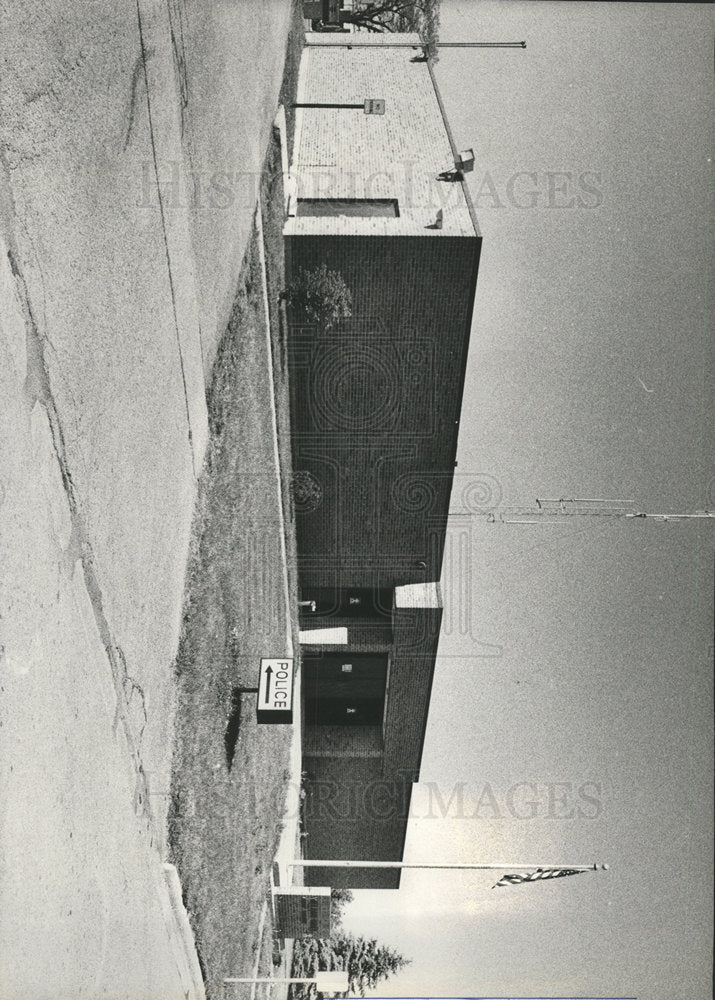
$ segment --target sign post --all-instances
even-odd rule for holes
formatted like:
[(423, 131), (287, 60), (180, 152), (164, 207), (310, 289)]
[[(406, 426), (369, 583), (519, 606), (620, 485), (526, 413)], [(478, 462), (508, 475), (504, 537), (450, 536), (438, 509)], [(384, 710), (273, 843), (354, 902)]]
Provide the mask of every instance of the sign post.
[(385, 99), (365, 99), (364, 104), (364, 113), (367, 115), (385, 115)]
[(262, 658), (259, 675), (257, 706), (257, 723), (288, 724), (293, 723), (294, 662), (293, 658)]
[(362, 103), (312, 102), (294, 102), (291, 107), (299, 109), (344, 109), (363, 110), (364, 114), (369, 115), (384, 115), (386, 104), (385, 99), (365, 98)]

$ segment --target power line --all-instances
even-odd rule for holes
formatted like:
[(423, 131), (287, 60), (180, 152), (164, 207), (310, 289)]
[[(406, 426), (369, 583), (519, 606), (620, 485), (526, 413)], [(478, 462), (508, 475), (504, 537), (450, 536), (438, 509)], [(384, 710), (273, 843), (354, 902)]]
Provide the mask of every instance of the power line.
[(662, 522), (679, 522), (695, 520), (707, 520), (715, 518), (715, 511), (699, 510), (688, 512), (648, 512), (634, 509), (634, 500), (596, 498), (536, 498), (535, 505), (507, 505), (491, 511), (486, 511), (482, 513), (488, 523), (531, 524), (556, 523), (548, 518), (577, 517), (605, 517), (657, 521)]

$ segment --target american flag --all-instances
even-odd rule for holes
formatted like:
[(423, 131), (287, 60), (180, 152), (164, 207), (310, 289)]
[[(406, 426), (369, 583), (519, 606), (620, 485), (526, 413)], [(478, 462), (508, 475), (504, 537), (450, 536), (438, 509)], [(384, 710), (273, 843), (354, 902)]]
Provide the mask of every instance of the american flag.
[(535, 871), (518, 874), (508, 874), (503, 876), (492, 888), (500, 887), (510, 885), (515, 885), (545, 879), (557, 878), (581, 874), (592, 869), (543, 868), (537, 868)]

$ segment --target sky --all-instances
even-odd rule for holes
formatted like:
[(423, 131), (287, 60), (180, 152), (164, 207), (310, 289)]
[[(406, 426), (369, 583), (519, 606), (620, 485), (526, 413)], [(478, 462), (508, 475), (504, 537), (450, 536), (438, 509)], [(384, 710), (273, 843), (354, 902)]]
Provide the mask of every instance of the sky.
[[(412, 963), (375, 992), (376, 996), (638, 997), (647, 1000), (709, 996), (712, 934), (712, 705), (714, 522), (561, 516), (515, 525), (506, 508), (534, 505), (536, 497), (589, 497), (626, 501), (633, 511), (682, 513), (715, 508), (713, 437), (713, 8), (707, 5), (442, 0), (442, 41), (527, 41), (527, 49), (443, 49), (435, 72), (459, 147), (475, 149), (476, 162), (468, 181), (484, 235), (443, 582), (445, 614), (419, 785), (415, 790), (405, 861), (610, 864), (610, 870), (545, 883), (492, 889), (484, 873), (405, 871), (400, 891), (358, 892), (346, 913), (346, 927), (398, 948)], [(472, 486), (489, 490), (504, 518), (465, 515), (462, 499)]]

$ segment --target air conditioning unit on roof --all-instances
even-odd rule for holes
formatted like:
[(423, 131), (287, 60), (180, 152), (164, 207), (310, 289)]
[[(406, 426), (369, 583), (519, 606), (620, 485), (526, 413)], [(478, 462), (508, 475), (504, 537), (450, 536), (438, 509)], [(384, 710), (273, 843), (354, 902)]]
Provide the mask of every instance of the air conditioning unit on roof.
[(454, 161), (456, 169), (464, 173), (473, 171), (475, 158), (473, 149), (468, 149), (459, 152)]

